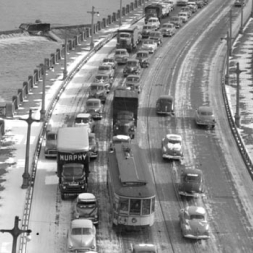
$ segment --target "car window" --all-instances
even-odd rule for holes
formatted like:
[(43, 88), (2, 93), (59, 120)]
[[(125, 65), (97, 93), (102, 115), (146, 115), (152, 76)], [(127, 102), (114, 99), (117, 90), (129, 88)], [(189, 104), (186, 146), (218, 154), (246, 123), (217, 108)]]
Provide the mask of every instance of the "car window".
[(110, 67), (108, 66), (99, 66), (99, 69), (98, 70), (102, 71), (106, 70), (110, 70)]
[(89, 106), (99, 106), (99, 102), (87, 101), (86, 105)]
[(92, 209), (96, 207), (96, 201), (92, 201), (86, 202), (82, 201), (78, 201), (77, 203), (77, 207), (81, 209), (89, 209), (93, 208)]
[(84, 123), (89, 123), (90, 119), (89, 121), (89, 118), (78, 118), (78, 116), (75, 120), (75, 123), (79, 124)]
[(92, 233), (92, 229), (90, 228), (73, 228), (71, 234), (74, 235), (88, 235)]
[(55, 133), (48, 133), (47, 136), (47, 140), (52, 140), (52, 141), (57, 139), (57, 134)]
[(190, 220), (195, 220), (193, 219), (201, 220), (205, 220), (205, 216), (200, 214), (193, 214), (191, 215), (190, 216)]
[(186, 182), (190, 182), (188, 183), (193, 182), (200, 182), (201, 180), (201, 179), (200, 175), (196, 174), (188, 174), (184, 175), (183, 181)]

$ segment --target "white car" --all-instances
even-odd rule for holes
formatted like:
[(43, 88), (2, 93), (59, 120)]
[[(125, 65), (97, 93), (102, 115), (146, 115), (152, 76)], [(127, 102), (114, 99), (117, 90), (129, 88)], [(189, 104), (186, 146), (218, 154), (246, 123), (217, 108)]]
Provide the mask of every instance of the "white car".
[(67, 236), (67, 247), (70, 252), (76, 252), (95, 251), (96, 249), (96, 229), (91, 220), (85, 219), (75, 219), (71, 221), (71, 223), (70, 228), (69, 228)]
[(167, 22), (169, 23), (164, 23), (161, 28), (160, 30), (162, 34), (164, 37), (169, 36), (169, 37), (173, 36), (176, 32), (176, 28), (174, 24), (172, 23), (171, 23)]
[(146, 50), (150, 52), (148, 53), (154, 53), (157, 49), (157, 44), (154, 40), (148, 39), (147, 40), (143, 40), (141, 47), (141, 50)]
[(156, 245), (152, 244), (147, 244), (141, 243), (143, 244), (137, 244), (131, 245), (132, 250), (130, 251), (133, 253), (158, 253), (158, 250)]
[(90, 133), (95, 131), (95, 123), (93, 119), (91, 114), (89, 113), (78, 113), (76, 116), (76, 117), (74, 121), (74, 126), (80, 127), (84, 127), (86, 126), (88, 128), (89, 132)]
[(179, 16), (182, 20), (184, 24), (185, 23), (188, 22), (189, 16), (188, 12), (179, 12), (178, 14), (178, 18)]
[(162, 157), (167, 159), (180, 160), (183, 158), (182, 145), (182, 138), (180, 135), (172, 134), (167, 134), (162, 140), (161, 146), (162, 150)]
[(157, 31), (160, 27), (160, 22), (158, 18), (156, 17), (152, 17), (148, 19), (147, 25), (154, 25), (156, 28)]

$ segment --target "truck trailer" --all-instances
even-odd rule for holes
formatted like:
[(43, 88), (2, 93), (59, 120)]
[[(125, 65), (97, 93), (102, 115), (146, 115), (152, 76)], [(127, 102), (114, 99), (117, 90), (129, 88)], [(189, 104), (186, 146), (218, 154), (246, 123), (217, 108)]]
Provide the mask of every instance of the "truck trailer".
[(135, 49), (136, 49), (141, 40), (141, 35), (139, 30), (137, 26), (133, 26), (135, 27), (132, 27), (124, 29), (119, 29), (117, 32), (117, 41), (116, 48), (119, 48), (126, 49), (130, 52), (131, 52)]
[(138, 102), (138, 93), (134, 91), (125, 89), (117, 89), (114, 91), (113, 106), (112, 105), (113, 113), (113, 136), (120, 135), (127, 135), (131, 137), (132, 139), (134, 138), (137, 126)]
[(152, 4), (150, 4), (146, 6), (144, 10), (145, 14), (145, 23), (147, 23), (149, 19), (149, 18), (153, 17), (157, 17), (161, 23), (161, 20), (164, 14), (163, 13), (163, 6), (159, 4), (155, 3)]
[(66, 195), (76, 195), (87, 191), (88, 180), (89, 172), (89, 163), (90, 159), (89, 154), (89, 132), (87, 127), (63, 127), (58, 129), (57, 144), (57, 175), (59, 179), (59, 187), (61, 194), (62, 199), (64, 199)]

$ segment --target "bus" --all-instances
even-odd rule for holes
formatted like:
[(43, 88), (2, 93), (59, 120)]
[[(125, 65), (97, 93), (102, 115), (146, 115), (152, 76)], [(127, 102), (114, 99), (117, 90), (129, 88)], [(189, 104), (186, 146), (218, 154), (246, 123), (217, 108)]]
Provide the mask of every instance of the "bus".
[(112, 216), (112, 226), (117, 228), (129, 230), (134, 229), (132, 230), (141, 229), (146, 227), (150, 227), (154, 224), (155, 206), (155, 201), (156, 195), (154, 183), (149, 170), (148, 164), (139, 146), (135, 144), (125, 143), (116, 143), (114, 147), (114, 151), (108, 154), (108, 180), (107, 180), (109, 192)]

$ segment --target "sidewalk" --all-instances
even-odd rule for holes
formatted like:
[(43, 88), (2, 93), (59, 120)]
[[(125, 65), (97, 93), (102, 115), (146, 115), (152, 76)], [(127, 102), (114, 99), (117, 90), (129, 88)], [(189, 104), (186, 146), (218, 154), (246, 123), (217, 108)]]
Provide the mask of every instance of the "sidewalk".
[[(17, 111), (13, 120), (5, 119), (6, 133), (3, 137), (0, 158), (1, 163), (0, 176), (0, 229), (12, 229), (14, 225), (14, 216), (20, 216), (19, 228), (24, 230), (28, 229), (31, 201), (33, 189), (32, 185), (27, 189), (21, 189), (23, 180), (22, 176), (24, 172), (25, 162), (27, 130), (27, 123), (16, 118), (21, 118), (28, 119), (29, 109), (33, 110), (32, 119), (40, 119), (40, 114), (42, 90), (42, 80), (31, 92), (28, 98)], [(54, 103), (61, 88), (65, 83), (63, 77), (64, 61), (54, 66), (54, 72), (48, 71), (46, 79), (46, 93), (45, 108), (48, 109), (52, 103)], [(42, 131), (43, 123), (33, 122), (31, 128), (29, 158), (29, 172), (32, 178), (35, 176), (34, 168), (37, 162), (35, 154), (39, 151), (37, 147), (42, 140), (39, 137)], [(89, 46), (90, 40), (87, 40), (86, 42), (78, 46), (74, 51), (70, 51), (67, 57), (67, 70), (69, 74), (88, 56), (87, 46)], [(8, 233), (0, 233), (0, 253), (11, 253), (13, 237)], [(111, 24), (111, 26), (95, 35), (94, 39), (95, 47), (104, 40), (109, 35), (119, 28), (118, 23)], [(143, 9), (140, 7), (122, 19), (122, 27), (129, 27), (130, 24), (142, 17)], [(19, 252), (24, 252), (22, 248)], [(20, 238), (24, 239), (21, 235)]]

